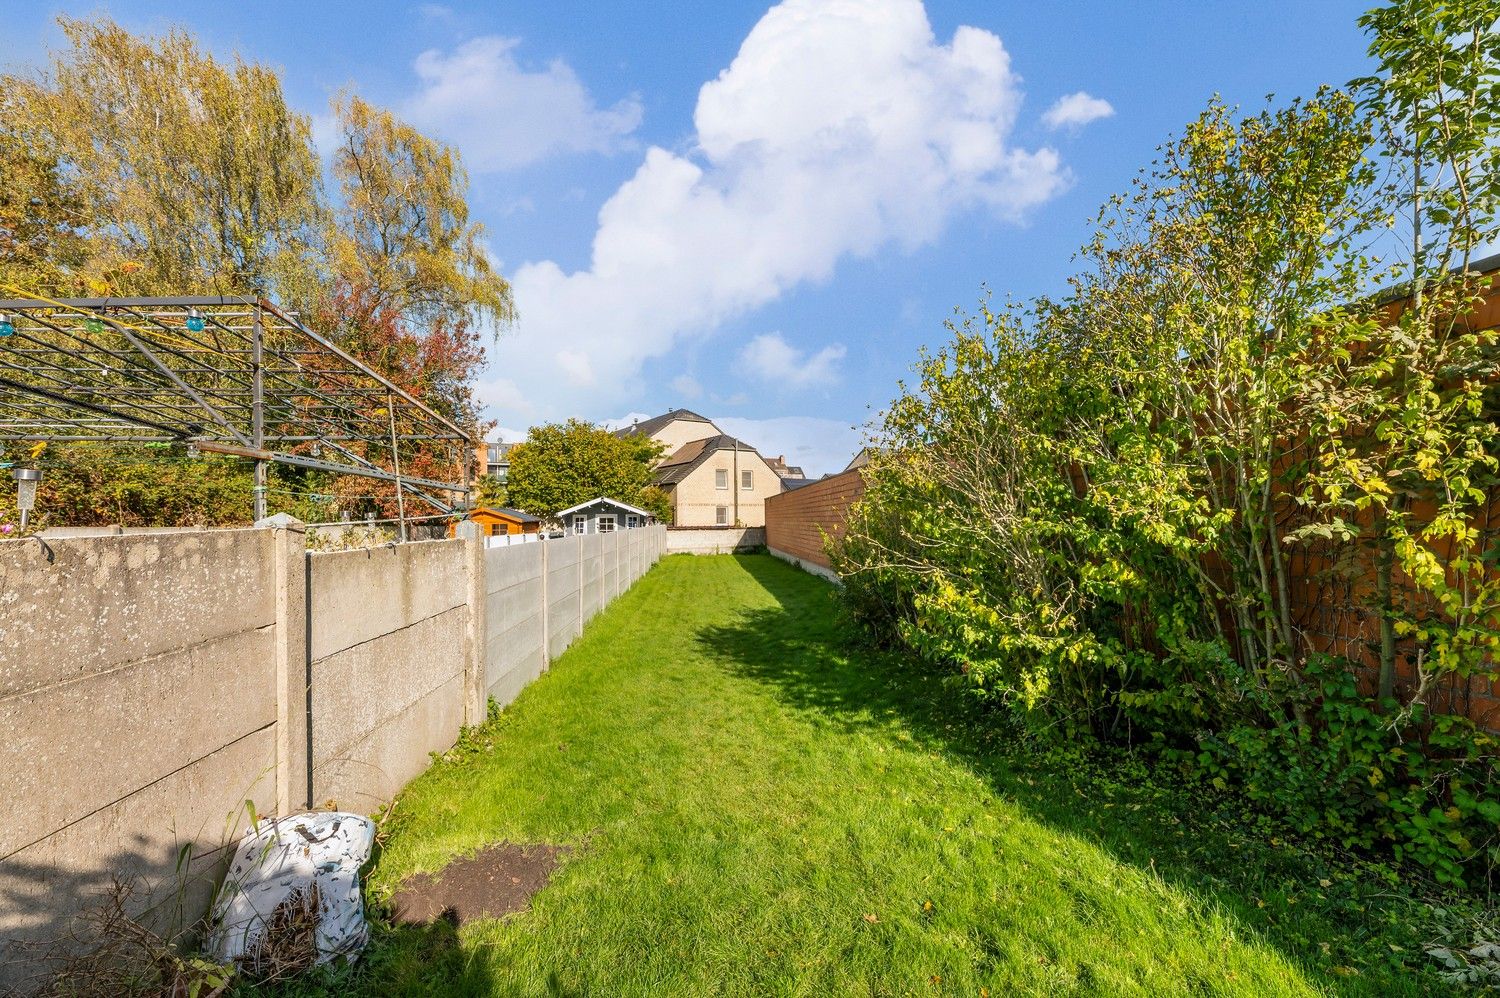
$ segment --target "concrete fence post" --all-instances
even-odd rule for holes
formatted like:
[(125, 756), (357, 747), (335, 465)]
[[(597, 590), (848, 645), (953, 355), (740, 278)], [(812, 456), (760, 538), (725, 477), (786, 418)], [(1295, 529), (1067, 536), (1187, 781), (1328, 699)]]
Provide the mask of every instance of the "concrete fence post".
[(276, 737), (275, 744), (276, 772), (275, 777), (277, 810), (282, 815), (311, 807), (311, 745), (309, 735), (310, 700), (308, 566), (304, 523), (283, 512), (256, 522), (255, 527), (270, 528), (274, 553), (273, 572), (275, 627)]
[(463, 724), (472, 726), (483, 722), (487, 714), (487, 662), (486, 615), (488, 593), (485, 575), (485, 541), (479, 524), (468, 520), (457, 525), (456, 536), (463, 540), (467, 579), (468, 625), (465, 643)]
[(550, 631), (549, 588), (549, 562), (548, 553), (552, 542), (545, 538), (540, 542), (541, 548), (541, 600), (540, 613), (542, 633), (542, 671), (547, 671), (550, 667)]

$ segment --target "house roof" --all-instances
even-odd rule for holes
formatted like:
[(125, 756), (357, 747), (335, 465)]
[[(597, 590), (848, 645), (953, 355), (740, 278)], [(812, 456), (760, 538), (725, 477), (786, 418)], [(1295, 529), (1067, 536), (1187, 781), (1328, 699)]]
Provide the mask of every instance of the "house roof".
[(790, 466), (785, 463), (783, 454), (776, 457), (767, 457), (763, 456), (763, 460), (782, 478), (802, 479), (806, 476), (803, 470), (800, 466)]
[(701, 422), (713, 428), (712, 420), (689, 410), (679, 408), (655, 417), (640, 421), (630, 426), (614, 431), (619, 437), (638, 433), (648, 436), (652, 436), (674, 421)]
[(575, 505), (557, 512), (554, 516), (559, 519), (567, 515), (582, 511), (589, 507), (601, 504), (612, 506), (624, 511), (648, 517), (654, 516), (648, 511), (616, 499), (601, 496)]
[(469, 511), (468, 516), (472, 518), (475, 514), (487, 513), (522, 523), (542, 522), (539, 518), (521, 511), (506, 507), (484, 506)]
[(705, 460), (717, 451), (735, 449), (753, 454), (765, 461), (764, 457), (752, 446), (737, 438), (724, 434), (717, 435), (700, 440), (690, 441), (656, 466), (654, 483), (658, 485), (674, 485), (685, 479)]
[(870, 462), (872, 451), (868, 446), (860, 450), (843, 470), (848, 471), (867, 466)]

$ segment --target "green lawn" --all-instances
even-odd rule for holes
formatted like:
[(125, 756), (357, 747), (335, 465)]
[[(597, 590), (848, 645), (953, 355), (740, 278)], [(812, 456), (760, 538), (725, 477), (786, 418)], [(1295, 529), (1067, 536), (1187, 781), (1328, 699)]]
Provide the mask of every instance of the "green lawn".
[(436, 870), (455, 857), (496, 841), (565, 843), (575, 849), (525, 914), (463, 927), (385, 930), (361, 968), (328, 984), (337, 993), (548, 995), (1195, 994), (1417, 993), (1423, 987), (1393, 968), (1388, 945), (1407, 946), (1379, 885), (1310, 868), (1307, 857), (1202, 820), (1158, 795), (1034, 765), (959, 721), (960, 695), (926, 672), (850, 646), (840, 634), (828, 585), (766, 556), (667, 558), (593, 623), (546, 677), (402, 795), (371, 882), (378, 898), (412, 871)]

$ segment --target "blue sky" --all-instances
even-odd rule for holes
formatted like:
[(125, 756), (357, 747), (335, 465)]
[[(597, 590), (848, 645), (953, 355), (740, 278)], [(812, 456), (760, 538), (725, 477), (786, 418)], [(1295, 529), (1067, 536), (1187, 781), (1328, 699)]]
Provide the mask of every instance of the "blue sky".
[(1215, 95), (1252, 109), (1270, 93), (1292, 96), (1369, 71), (1356, 19), (1366, 2), (982, 2), (898, 0), (789, 0), (772, 8), (763, 3), (344, 3), (0, 0), (0, 61), (9, 69), (40, 61), (59, 40), (53, 15), (107, 13), (136, 31), (184, 25), (217, 52), (237, 51), (280, 68), (290, 101), (319, 121), (333, 92), (347, 85), (460, 148), (472, 174), (471, 202), (502, 272), (515, 281), (521, 321), (492, 347), (483, 391), (499, 424), (514, 433), (537, 421), (576, 415), (601, 422), (685, 405), (814, 474), (838, 469), (859, 444), (858, 428), (892, 397), (923, 344), (939, 344), (954, 307), (975, 305), (983, 287), (1022, 298), (1061, 290), (1096, 207), (1150, 161), (1154, 149)]

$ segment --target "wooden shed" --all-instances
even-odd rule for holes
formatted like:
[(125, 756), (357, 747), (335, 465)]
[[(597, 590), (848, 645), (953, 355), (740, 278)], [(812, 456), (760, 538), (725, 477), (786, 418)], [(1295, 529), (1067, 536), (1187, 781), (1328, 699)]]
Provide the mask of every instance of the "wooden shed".
[[(534, 534), (540, 531), (542, 521), (538, 518), (517, 510), (503, 507), (479, 507), (469, 512), (465, 519), (479, 524), (484, 536), (496, 536), (510, 534)], [(448, 536), (454, 536), (456, 532), (456, 524), (450, 524)]]

